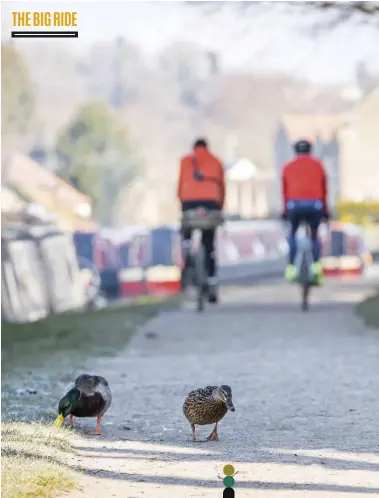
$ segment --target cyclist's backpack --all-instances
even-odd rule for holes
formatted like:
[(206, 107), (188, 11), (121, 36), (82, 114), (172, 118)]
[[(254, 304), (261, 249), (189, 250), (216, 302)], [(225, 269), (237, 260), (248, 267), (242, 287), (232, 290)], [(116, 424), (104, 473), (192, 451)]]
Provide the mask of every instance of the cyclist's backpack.
[(221, 182), (220, 179), (213, 177), (208, 177), (206, 176), (199, 170), (198, 165), (197, 159), (193, 154), (192, 158), (193, 172), (193, 176), (195, 180), (200, 181), (206, 180), (215, 182), (216, 183), (220, 185)]
[(197, 159), (194, 155), (192, 158), (193, 170), (193, 176), (195, 180), (201, 181), (205, 179), (205, 178), (202, 172), (199, 170), (198, 165)]

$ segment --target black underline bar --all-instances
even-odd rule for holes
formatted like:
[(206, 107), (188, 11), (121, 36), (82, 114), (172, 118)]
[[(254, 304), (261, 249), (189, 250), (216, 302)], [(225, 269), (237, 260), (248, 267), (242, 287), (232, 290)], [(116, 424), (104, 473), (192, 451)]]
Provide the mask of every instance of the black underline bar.
[(11, 38), (78, 38), (78, 31), (11, 31)]

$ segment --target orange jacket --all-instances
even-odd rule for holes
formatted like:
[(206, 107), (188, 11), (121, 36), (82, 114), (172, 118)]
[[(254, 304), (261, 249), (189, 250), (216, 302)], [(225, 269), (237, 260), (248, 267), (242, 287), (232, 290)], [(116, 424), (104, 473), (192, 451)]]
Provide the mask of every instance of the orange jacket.
[[(192, 155), (188, 155), (182, 158), (180, 165), (180, 169), (177, 194), (180, 201), (197, 201), (208, 200), (218, 202), (223, 207), (225, 195), (225, 187), (224, 170), (221, 161), (203, 147), (197, 147)], [(205, 176), (204, 180), (196, 180), (194, 177), (194, 170), (193, 159), (195, 155), (197, 162), (197, 170)]]
[(327, 211), (327, 179), (324, 167), (321, 162), (311, 156), (299, 155), (284, 166), (282, 172), (282, 187), (284, 206), (284, 212), (286, 209), (287, 200), (321, 200), (324, 204), (324, 210)]

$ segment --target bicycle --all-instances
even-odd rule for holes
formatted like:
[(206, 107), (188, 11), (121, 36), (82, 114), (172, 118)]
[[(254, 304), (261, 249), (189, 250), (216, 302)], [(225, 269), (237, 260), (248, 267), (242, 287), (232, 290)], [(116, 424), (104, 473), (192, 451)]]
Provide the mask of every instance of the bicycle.
[(301, 307), (303, 311), (308, 311), (309, 307), (309, 297), (311, 288), (319, 285), (316, 281), (312, 269), (313, 258), (312, 249), (312, 243), (310, 235), (310, 227), (304, 220), (300, 225), (300, 227), (305, 227), (305, 236), (298, 241), (298, 247), (295, 261), (295, 265), (297, 269), (297, 277), (296, 282), (300, 284), (301, 288)]
[[(207, 285), (208, 275), (206, 266), (205, 249), (202, 240), (193, 257), (193, 264), (191, 273), (187, 272), (184, 284), (193, 283), (196, 288), (197, 311), (202, 312), (204, 309), (204, 302), (207, 296), (208, 287)], [(192, 209), (184, 212), (182, 219), (182, 226), (189, 229), (202, 231), (204, 230), (215, 229), (222, 224), (224, 220), (221, 210), (210, 210), (200, 207), (201, 208)]]

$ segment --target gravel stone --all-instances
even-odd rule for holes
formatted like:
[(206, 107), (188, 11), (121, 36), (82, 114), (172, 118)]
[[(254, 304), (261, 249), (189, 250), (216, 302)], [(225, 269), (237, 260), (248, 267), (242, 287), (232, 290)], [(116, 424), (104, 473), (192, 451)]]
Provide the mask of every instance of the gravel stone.
[[(136, 334), (128, 348), (116, 357), (99, 359), (95, 370), (108, 379), (113, 393), (113, 404), (104, 418), (104, 436), (87, 438), (85, 447), (78, 448), (81, 467), (86, 471), (82, 491), (75, 491), (70, 498), (85, 497), (97, 498), (108, 496), (136, 498), (145, 497), (222, 497), (223, 465), (232, 463), (237, 471), (234, 488), (236, 496), (273, 498), (309, 496), (315, 498), (379, 496), (379, 332), (366, 327), (354, 314), (354, 306), (373, 286), (372, 282), (328, 282), (323, 289), (314, 289), (310, 311), (304, 314), (299, 308), (299, 288), (273, 280), (269, 284), (252, 286), (229, 286), (221, 289), (221, 304), (198, 315), (192, 302), (175, 311), (167, 311), (150, 322)], [(228, 383), (232, 388), (235, 413), (228, 412), (219, 425), (220, 442), (191, 443), (191, 429), (182, 412), (182, 405), (186, 395), (194, 388)], [(213, 426), (197, 427), (198, 439), (209, 435)], [(156, 335), (153, 341), (144, 336), (147, 331)]]

